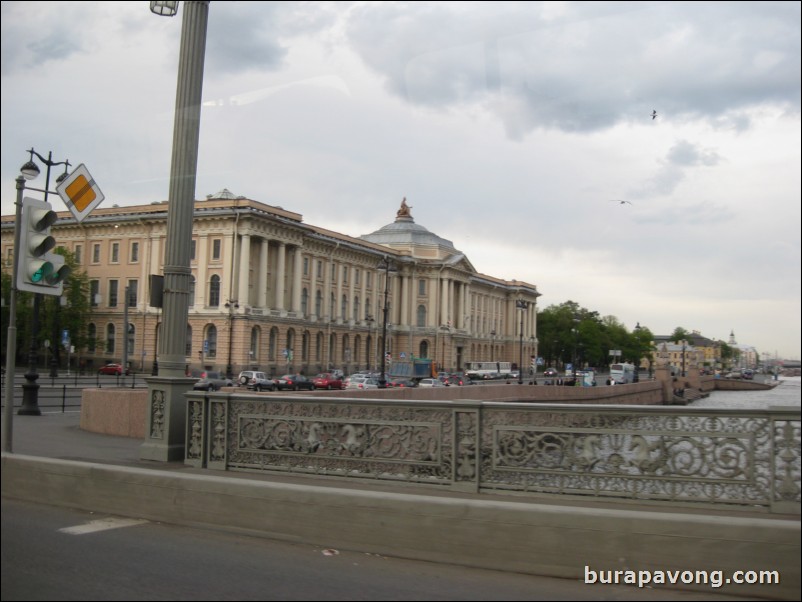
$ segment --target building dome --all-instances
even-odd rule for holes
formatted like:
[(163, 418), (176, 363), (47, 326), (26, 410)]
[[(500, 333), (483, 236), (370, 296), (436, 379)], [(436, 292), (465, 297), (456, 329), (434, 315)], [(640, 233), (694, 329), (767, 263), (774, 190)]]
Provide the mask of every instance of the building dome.
[(406, 250), (411, 252), (412, 256), (430, 256), (434, 250), (438, 258), (459, 253), (455, 248), (452, 242), (438, 236), (422, 226), (415, 223), (411, 215), (410, 208), (404, 198), (398, 211), (395, 221), (372, 233), (360, 237), (362, 240), (390, 247), (397, 250)]

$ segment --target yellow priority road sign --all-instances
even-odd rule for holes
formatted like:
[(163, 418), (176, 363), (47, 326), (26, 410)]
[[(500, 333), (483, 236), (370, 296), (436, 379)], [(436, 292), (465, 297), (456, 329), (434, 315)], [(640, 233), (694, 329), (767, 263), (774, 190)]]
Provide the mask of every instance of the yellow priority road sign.
[(68, 177), (59, 184), (56, 190), (77, 221), (81, 222), (94, 208), (102, 202), (105, 198), (84, 164), (80, 164)]

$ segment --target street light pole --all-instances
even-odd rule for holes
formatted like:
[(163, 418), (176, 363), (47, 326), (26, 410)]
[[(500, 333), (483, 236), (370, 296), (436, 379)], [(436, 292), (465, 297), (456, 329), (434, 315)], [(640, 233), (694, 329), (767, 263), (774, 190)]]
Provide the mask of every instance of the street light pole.
[[(169, 195), (164, 273), (163, 317), (159, 351), (160, 376), (149, 378), (149, 407), (146, 438), (141, 448), (141, 459), (168, 461), (184, 457), (185, 424), (185, 403), (183, 397), (195, 381), (185, 375), (186, 342), (191, 274), (190, 261), (202, 94), (204, 62), (209, 6), (209, 1), (190, 1), (184, 3), (177, 86)], [(177, 10), (177, 3), (151, 1), (151, 12), (172, 17)]]
[(522, 374), (523, 366), (523, 341), (524, 319), (524, 313), (528, 308), (529, 302), (520, 299), (516, 301), (516, 306), (520, 311), (520, 350), (518, 371), (519, 375), (518, 384), (523, 384), (523, 378)]
[[(23, 385), (23, 402), (21, 407), (18, 411), (18, 415), (41, 415), (41, 411), (38, 405), (38, 398), (39, 384), (35, 381), (39, 379), (38, 368), (39, 316), (42, 297), (41, 293), (34, 293), (34, 301), (31, 328), (30, 346), (28, 357), (28, 370), (25, 375), (26, 381)], [(67, 175), (67, 169), (70, 165), (69, 161), (56, 162), (52, 160), (52, 151), (48, 151), (48, 158), (43, 157), (32, 148), (28, 151), (30, 155), (30, 159), (21, 169), (24, 176), (30, 179), (35, 178), (40, 171), (33, 161), (34, 154), (46, 167), (45, 187), (43, 191), (45, 203), (48, 197), (51, 167), (65, 165), (65, 171), (56, 181), (60, 183)], [(15, 246), (15, 253), (19, 253), (20, 249)], [(15, 254), (15, 263), (18, 258)]]
[(386, 377), (386, 359), (387, 347), (386, 338), (387, 332), (388, 310), (389, 275), (391, 270), (391, 266), (389, 257), (385, 256), (379, 264), (379, 269), (385, 270), (385, 284), (383, 308), (382, 346), (381, 355), (381, 367), (380, 376), (378, 384), (378, 388), (386, 388), (387, 384)]
[(228, 346), (228, 353), (226, 373), (226, 377), (229, 379), (233, 379), (232, 352), (233, 328), (233, 323), (234, 313), (239, 307), (238, 300), (229, 300), (225, 305), (229, 312)]

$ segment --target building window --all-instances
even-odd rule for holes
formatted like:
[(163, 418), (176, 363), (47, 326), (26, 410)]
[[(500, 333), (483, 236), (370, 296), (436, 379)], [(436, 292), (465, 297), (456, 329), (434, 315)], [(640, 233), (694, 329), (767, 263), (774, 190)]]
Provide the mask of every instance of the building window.
[(101, 246), (99, 243), (95, 243), (94, 245), (93, 243), (92, 260), (92, 264), (96, 264), (100, 263)]
[(371, 311), (371, 301), (370, 297), (367, 297), (365, 303), (365, 319), (370, 319), (372, 318)]
[(130, 249), (130, 263), (137, 263), (139, 260), (139, 241), (132, 241)]
[(315, 316), (320, 317), (322, 313), (322, 293), (319, 289), (316, 293), (315, 302)]
[(96, 353), (96, 347), (97, 329), (95, 323), (91, 323), (88, 325), (87, 334), (88, 339), (87, 348), (88, 353)]
[(138, 280), (128, 280), (128, 307), (136, 307), (138, 303)]
[(359, 320), (360, 312), (360, 301), (358, 296), (354, 296), (353, 309), (353, 313), (352, 311), (354, 321), (358, 321)]
[(115, 279), (109, 281), (109, 292), (108, 307), (117, 307), (118, 301), (118, 295), (119, 281)]
[(317, 273), (316, 275), (317, 279), (322, 279), (322, 272), (323, 274), (322, 267), (322, 261), (318, 260), (317, 263)]
[(304, 317), (308, 316), (308, 310), (309, 296), (307, 288), (303, 288), (302, 292), (301, 303), (301, 312)]
[(347, 284), (348, 280), (348, 266), (343, 266), (343, 283), (346, 284)]
[(80, 244), (76, 244), (74, 248), (74, 252), (75, 258), (76, 263), (80, 265), (82, 262), (82, 245)]
[(99, 303), (99, 299), (100, 295), (99, 286), (100, 285), (99, 280), (91, 280), (89, 284), (90, 284), (90, 305), (93, 307), (97, 307)]
[(361, 277), (360, 271), (359, 269), (355, 269), (355, 273), (354, 275), (355, 281), (355, 285), (357, 285), (357, 287), (360, 283), (360, 275)]
[(419, 286), (418, 295), (421, 296), (425, 296), (426, 294), (426, 280), (424, 279), (419, 279)]
[(106, 353), (110, 354), (114, 353), (115, 347), (115, 328), (114, 324), (107, 324), (106, 333)]
[(220, 301), (220, 277), (216, 275), (213, 275), (210, 280), (209, 297), (209, 307), (219, 307)]
[(429, 357), (429, 345), (427, 341), (422, 341), (419, 346), (419, 357), (425, 359)]
[(278, 329), (274, 326), (270, 331), (269, 337), (268, 354), (268, 360), (273, 361), (276, 359), (276, 353), (278, 337)]
[(251, 331), (250, 344), (249, 355), (251, 363), (258, 359), (259, 340), (260, 338), (260, 331), (259, 327), (253, 327)]
[(221, 246), (222, 242), (221, 239), (214, 239), (212, 245), (212, 260), (221, 260)]
[(303, 261), (303, 275), (308, 277), (309, 273), (309, 258), (304, 256)]
[(419, 305), (417, 309), (417, 314), (416, 327), (426, 327), (426, 307), (423, 305)]
[(309, 331), (304, 331), (302, 338), (302, 362), (308, 363), (309, 359), (309, 347), (310, 335)]
[(315, 361), (320, 362), (322, 358), (323, 340), (323, 333), (318, 333), (316, 338), (315, 349)]
[(110, 263), (119, 263), (119, 243), (114, 241), (111, 245), (111, 254)]
[(196, 258), (196, 241), (194, 238), (192, 241), (191, 239), (190, 250), (190, 259), (194, 261)]
[[(186, 340), (185, 355), (190, 358), (192, 354), (192, 328), (188, 323), (186, 333)], [(156, 327), (160, 326), (160, 324)]]
[(195, 290), (196, 284), (195, 277), (191, 275), (190, 281), (189, 294), (188, 307), (194, 307), (195, 297)]
[(370, 272), (366, 272), (366, 284), (367, 288), (372, 288), (372, 273)]
[(347, 312), (347, 299), (346, 295), (343, 295), (341, 301), (341, 311), (340, 315), (343, 320), (347, 320), (348, 319)]
[(215, 325), (211, 324), (207, 327), (206, 341), (208, 345), (208, 351), (206, 355), (213, 358), (216, 357), (217, 339), (217, 330)]

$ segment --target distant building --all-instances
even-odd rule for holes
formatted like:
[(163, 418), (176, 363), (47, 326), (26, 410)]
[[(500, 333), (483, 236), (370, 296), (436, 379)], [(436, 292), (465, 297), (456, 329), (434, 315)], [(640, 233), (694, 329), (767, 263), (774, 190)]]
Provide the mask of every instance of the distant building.
[[(520, 353), (520, 323), (523, 318), (523, 357), (535, 355), (537, 287), (518, 280), (509, 281), (477, 272), (467, 257), (451, 243), (415, 223), (405, 200), (392, 223), (359, 239), (303, 222), (301, 214), (235, 195), (226, 189), (195, 203), (191, 258), (192, 277), (186, 353), (187, 366), (224, 370), (259, 369), (276, 375), (297, 370), (309, 374), (332, 368), (377, 370), (383, 348), (392, 360), (415, 357), (431, 358), (448, 370), (459, 370), (467, 361), (493, 358), (517, 363)], [(162, 274), (166, 241), (167, 202), (130, 207), (98, 208), (79, 225), (68, 212), (61, 212), (52, 232), (58, 244), (73, 252), (90, 279), (93, 314), (86, 328), (94, 342), (75, 354), (90, 367), (120, 360), (127, 340), (129, 359), (136, 370), (149, 372), (156, 354), (162, 313), (150, 304), (150, 276)], [(2, 251), (6, 270), (13, 256), (13, 216), (2, 216)], [(381, 340), (385, 292), (387, 296), (387, 345)], [(129, 327), (123, 327), (124, 292), (129, 289)], [(379, 265), (387, 257), (392, 267), (389, 273)], [(517, 300), (526, 300), (528, 309), (517, 309)]]

